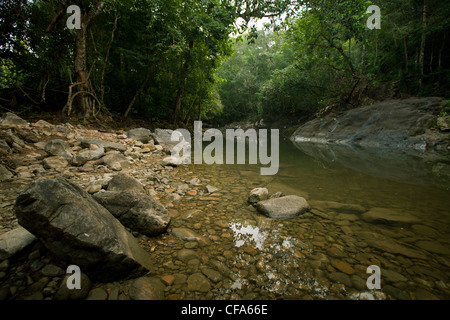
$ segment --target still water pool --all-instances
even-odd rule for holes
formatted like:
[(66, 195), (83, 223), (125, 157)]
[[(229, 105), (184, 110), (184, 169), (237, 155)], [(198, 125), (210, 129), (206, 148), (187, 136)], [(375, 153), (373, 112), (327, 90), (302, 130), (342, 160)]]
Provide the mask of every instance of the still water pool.
[[(188, 182), (193, 176), (200, 179), (200, 184), (192, 187), (201, 191), (195, 196), (186, 196), (170, 210), (174, 218), (168, 234), (159, 239), (161, 246), (155, 253), (161, 275), (172, 273), (176, 282), (166, 290), (168, 298), (195, 299), (450, 299), (450, 194), (448, 182), (449, 161), (435, 156), (422, 157), (382, 150), (365, 150), (339, 146), (304, 144), (297, 146), (285, 140), (280, 147), (280, 169), (276, 176), (260, 176), (260, 165), (188, 165), (177, 170), (177, 180)], [(272, 220), (261, 215), (246, 202), (249, 192), (255, 187), (266, 187), (271, 194), (282, 191), (285, 195), (297, 195), (305, 197), (311, 206), (311, 211), (297, 218), (286, 220)], [(367, 289), (367, 268), (374, 265), (381, 269), (381, 290)], [(174, 229), (196, 235), (181, 243), (173, 234)], [(201, 192), (207, 184), (220, 189), (211, 194)]]

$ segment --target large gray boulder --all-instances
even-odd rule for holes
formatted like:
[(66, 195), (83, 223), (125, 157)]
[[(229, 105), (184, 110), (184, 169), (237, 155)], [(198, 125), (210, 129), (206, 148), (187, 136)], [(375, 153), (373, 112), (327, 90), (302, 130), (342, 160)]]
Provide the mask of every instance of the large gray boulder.
[(348, 145), (353, 145), (371, 148), (378, 147), (406, 150), (417, 150), (424, 151), (433, 145), (441, 143), (442, 137), (435, 134), (426, 134), (436, 123), (438, 115), (442, 108), (443, 98), (411, 98), (403, 100), (389, 100), (352, 109), (339, 114), (331, 114), (311, 120), (300, 127), (292, 136), (291, 140), (298, 143), (308, 142), (331, 143), (331, 142)]
[(271, 218), (276, 219), (282, 219), (298, 217), (300, 215), (308, 211), (310, 207), (307, 201), (303, 198), (295, 195), (280, 197), (261, 201), (256, 204), (256, 209), (261, 213)]
[(142, 142), (142, 143), (146, 144), (153, 140), (152, 138), (152, 134), (150, 130), (143, 128), (135, 128), (137, 129), (128, 130), (130, 131), (126, 132), (126, 136), (131, 139)]
[(165, 232), (171, 220), (171, 219), (166, 209), (158, 202), (152, 198), (144, 194), (127, 191), (123, 192), (102, 191), (93, 195), (94, 199), (103, 206), (121, 222), (125, 226), (133, 230), (150, 237), (159, 235)]
[(72, 150), (68, 143), (64, 141), (59, 139), (55, 139), (46, 143), (44, 150), (51, 156), (59, 156), (64, 158), (67, 160), (71, 160), (73, 156)]
[(75, 184), (64, 178), (54, 179), (40, 179), (27, 188), (17, 199), (14, 209), (20, 225), (24, 227), (38, 237), (51, 252), (68, 263), (77, 265), (91, 277), (100, 281), (113, 281), (124, 278), (139, 276), (147, 272), (151, 267), (150, 257), (139, 245), (137, 241), (110, 212), (93, 199), (90, 195)]

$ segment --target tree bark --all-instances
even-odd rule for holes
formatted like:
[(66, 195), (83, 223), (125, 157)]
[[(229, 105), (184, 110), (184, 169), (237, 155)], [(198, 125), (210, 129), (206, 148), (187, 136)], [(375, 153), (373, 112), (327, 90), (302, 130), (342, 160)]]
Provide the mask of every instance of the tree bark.
[(85, 119), (94, 114), (94, 101), (91, 96), (84, 92), (92, 92), (92, 87), (89, 81), (89, 73), (87, 69), (87, 32), (89, 25), (92, 21), (101, 11), (105, 1), (98, 1), (95, 7), (82, 17), (81, 24), (81, 29), (77, 30), (75, 37), (74, 64), (74, 69), (76, 77), (76, 82), (80, 84), (76, 92), (83, 92), (77, 96), (75, 103), (75, 107), (80, 111), (84, 112)]
[(409, 58), (408, 53), (407, 40), (405, 35), (403, 35), (404, 54), (405, 56), (405, 67), (406, 73), (409, 73)]

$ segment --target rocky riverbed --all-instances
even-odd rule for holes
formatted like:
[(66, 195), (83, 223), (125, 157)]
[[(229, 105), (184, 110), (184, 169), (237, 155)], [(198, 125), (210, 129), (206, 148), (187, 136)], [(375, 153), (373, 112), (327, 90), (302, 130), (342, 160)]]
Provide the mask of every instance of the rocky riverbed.
[[(17, 247), (13, 255), (3, 252), (0, 261), (0, 299), (22, 300), (83, 299), (99, 300), (210, 299), (450, 299), (450, 250), (448, 217), (442, 217), (442, 223), (431, 225), (412, 214), (362, 204), (312, 199), (303, 191), (278, 186), (272, 177), (260, 176), (257, 171), (242, 165), (230, 170), (230, 166), (172, 166), (166, 160), (168, 148), (166, 131), (147, 132), (144, 128), (131, 132), (102, 132), (68, 124), (54, 125), (41, 121), (31, 124), (17, 120), (2, 121), (0, 141), (2, 155), (0, 187), (0, 246), (12, 243), (11, 231), (16, 232), (24, 248)], [(68, 290), (66, 270), (71, 263), (47, 248), (43, 242), (20, 229), (14, 209), (18, 196), (39, 179), (66, 179), (92, 195), (116, 191), (127, 176), (139, 193), (162, 205), (170, 217), (170, 224), (158, 235), (146, 235), (128, 228), (137, 243), (150, 257), (152, 264), (147, 273), (141, 276), (100, 282), (89, 274), (82, 274), (82, 290)], [(247, 200), (252, 189), (266, 186), (270, 195), (280, 191), (305, 198), (311, 209), (291, 219), (272, 219), (261, 214)], [(373, 265), (381, 267), (381, 290), (367, 290), (367, 267)], [(119, 186), (111, 182), (115, 178)]]

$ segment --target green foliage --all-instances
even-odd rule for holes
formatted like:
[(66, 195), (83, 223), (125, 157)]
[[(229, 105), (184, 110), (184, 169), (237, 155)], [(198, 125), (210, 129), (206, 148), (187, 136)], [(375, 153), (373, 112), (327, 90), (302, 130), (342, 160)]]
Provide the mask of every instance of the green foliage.
[[(207, 119), (223, 124), (262, 117), (269, 121), (283, 118), (295, 121), (306, 119), (319, 110), (332, 104), (349, 104), (352, 92), (361, 79), (367, 79), (373, 85), (394, 81), (405, 93), (447, 96), (450, 88), (450, 61), (448, 45), (450, 36), (450, 4), (439, 0), (381, 0), (377, 1), (355, 0), (257, 0), (253, 1), (239, 0), (75, 0), (70, 3), (79, 5), (85, 18), (97, 8), (102, 9), (84, 29), (86, 41), (85, 56), (90, 93), (100, 101), (99, 109), (122, 115), (127, 114), (148, 119), (154, 123), (166, 121), (187, 124), (197, 119)], [(32, 106), (42, 109), (60, 110), (67, 104), (69, 87), (79, 79), (74, 62), (81, 55), (75, 44), (81, 32), (66, 29), (66, 2), (35, 0), (0, 1), (0, 85), (3, 101), (10, 101), (9, 109), (18, 106)], [(382, 16), (382, 30), (369, 30), (366, 26), (368, 15), (365, 10), (372, 4), (380, 5)], [(251, 26), (252, 18), (271, 18), (273, 33), (263, 32)], [(281, 14), (285, 21), (273, 24)], [(17, 92), (22, 93), (17, 102)]]
[[(299, 121), (306, 119), (322, 108), (332, 105), (341, 105), (345, 108), (355, 107), (352, 95), (359, 84), (367, 82), (373, 87), (386, 82), (394, 82), (406, 94), (448, 96), (450, 59), (447, 46), (450, 28), (449, 21), (450, 7), (446, 2), (434, 0), (414, 1), (381, 0), (376, 2), (361, 0), (302, 0), (303, 8), (297, 12), (297, 17), (289, 17), (287, 30), (279, 32), (279, 36), (263, 35), (267, 38), (275, 37), (278, 44), (266, 53), (283, 61), (285, 65), (265, 69), (260, 66), (269, 66), (271, 60), (264, 54), (260, 54), (258, 45), (242, 48), (245, 44), (238, 43), (235, 47), (235, 55), (222, 66), (218, 74), (228, 81), (221, 88), (221, 95), (224, 106), (224, 114), (220, 120), (232, 122), (261, 116), (268, 121), (281, 119)], [(380, 6), (382, 17), (381, 30), (369, 30), (366, 25), (369, 15), (365, 12), (372, 3)], [(426, 9), (426, 22), (424, 26), (424, 4)], [(424, 54), (421, 64), (421, 50)]]

